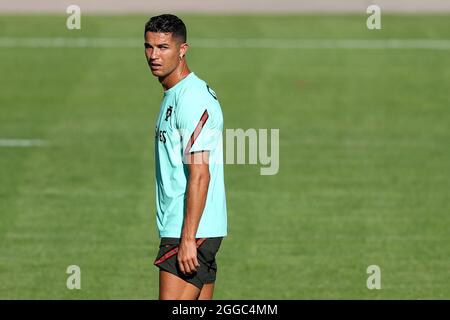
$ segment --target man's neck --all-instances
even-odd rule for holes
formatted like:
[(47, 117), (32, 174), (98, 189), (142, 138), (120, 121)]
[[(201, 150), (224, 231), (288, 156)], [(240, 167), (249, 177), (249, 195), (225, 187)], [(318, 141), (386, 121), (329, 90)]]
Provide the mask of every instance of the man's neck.
[(174, 86), (180, 81), (190, 74), (191, 71), (189, 69), (186, 63), (183, 63), (171, 73), (165, 77), (160, 77), (159, 80), (163, 88), (165, 92)]

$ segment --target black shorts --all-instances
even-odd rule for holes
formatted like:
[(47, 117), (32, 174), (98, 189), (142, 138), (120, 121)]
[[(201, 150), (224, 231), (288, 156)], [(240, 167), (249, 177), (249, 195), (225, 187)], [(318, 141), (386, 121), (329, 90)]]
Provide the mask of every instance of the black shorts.
[(213, 237), (211, 238), (200, 238), (196, 239), (197, 249), (197, 259), (200, 265), (195, 273), (189, 274), (183, 274), (179, 268), (177, 260), (178, 247), (180, 240), (179, 238), (161, 238), (161, 242), (159, 247), (159, 251), (156, 259), (154, 265), (161, 269), (177, 276), (201, 289), (205, 283), (214, 283), (216, 279), (217, 268), (216, 259), (216, 255), (221, 245), (222, 237)]

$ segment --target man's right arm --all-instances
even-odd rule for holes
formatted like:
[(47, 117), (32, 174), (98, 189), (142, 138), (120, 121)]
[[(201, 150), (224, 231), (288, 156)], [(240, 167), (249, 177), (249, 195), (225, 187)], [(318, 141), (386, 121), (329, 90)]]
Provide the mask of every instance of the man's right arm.
[(208, 159), (209, 152), (195, 152), (187, 156), (188, 177), (186, 201), (186, 208), (178, 256), (178, 261), (180, 269), (183, 273), (188, 273), (195, 272), (199, 264), (197, 260), (196, 235), (197, 231), (205, 205), (207, 196), (210, 178)]

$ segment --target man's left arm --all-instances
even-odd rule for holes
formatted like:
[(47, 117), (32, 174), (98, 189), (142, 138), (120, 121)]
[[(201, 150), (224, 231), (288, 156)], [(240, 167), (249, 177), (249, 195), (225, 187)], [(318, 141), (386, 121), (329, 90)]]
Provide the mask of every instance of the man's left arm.
[(208, 159), (210, 153), (207, 151), (190, 153), (187, 157), (188, 178), (187, 187), (186, 208), (178, 254), (178, 261), (181, 272), (187, 274), (195, 272), (199, 265), (197, 258), (196, 234), (205, 205), (207, 196), (210, 178)]

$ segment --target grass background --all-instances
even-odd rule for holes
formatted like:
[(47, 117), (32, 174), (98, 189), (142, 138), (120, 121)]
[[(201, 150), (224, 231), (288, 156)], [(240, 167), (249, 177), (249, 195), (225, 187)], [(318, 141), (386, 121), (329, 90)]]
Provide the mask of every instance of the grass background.
[[(229, 234), (218, 255), (219, 268), (215, 299), (450, 299), (449, 249), (450, 210), (450, 98), (450, 59), (449, 50), (354, 50), (284, 49), (275, 47), (268, 49), (191, 48), (188, 54), (189, 66), (218, 93), (225, 117), (225, 128), (280, 128), (280, 172), (274, 176), (259, 176), (259, 165), (226, 165)], [(0, 48), (0, 139), (42, 139), (51, 143), (48, 147), (0, 148), (0, 299), (157, 299), (158, 271), (152, 264), (157, 251), (154, 188), (153, 131), (162, 91), (145, 64), (143, 48)], [(370, 31), (365, 26), (366, 15), (313, 15), (305, 16), (183, 16), (192, 38), (374, 39), (450, 39), (450, 18), (445, 15), (427, 16), (383, 15), (382, 30)], [(0, 37), (24, 38), (63, 37), (141, 38), (146, 16), (82, 16), (82, 30), (69, 31), (65, 28), (66, 16), (21, 16), (0, 16)], [(65, 269), (72, 263), (81, 267), (81, 290), (67, 290)], [(374, 263), (382, 269), (382, 290), (368, 290), (366, 268)]]

